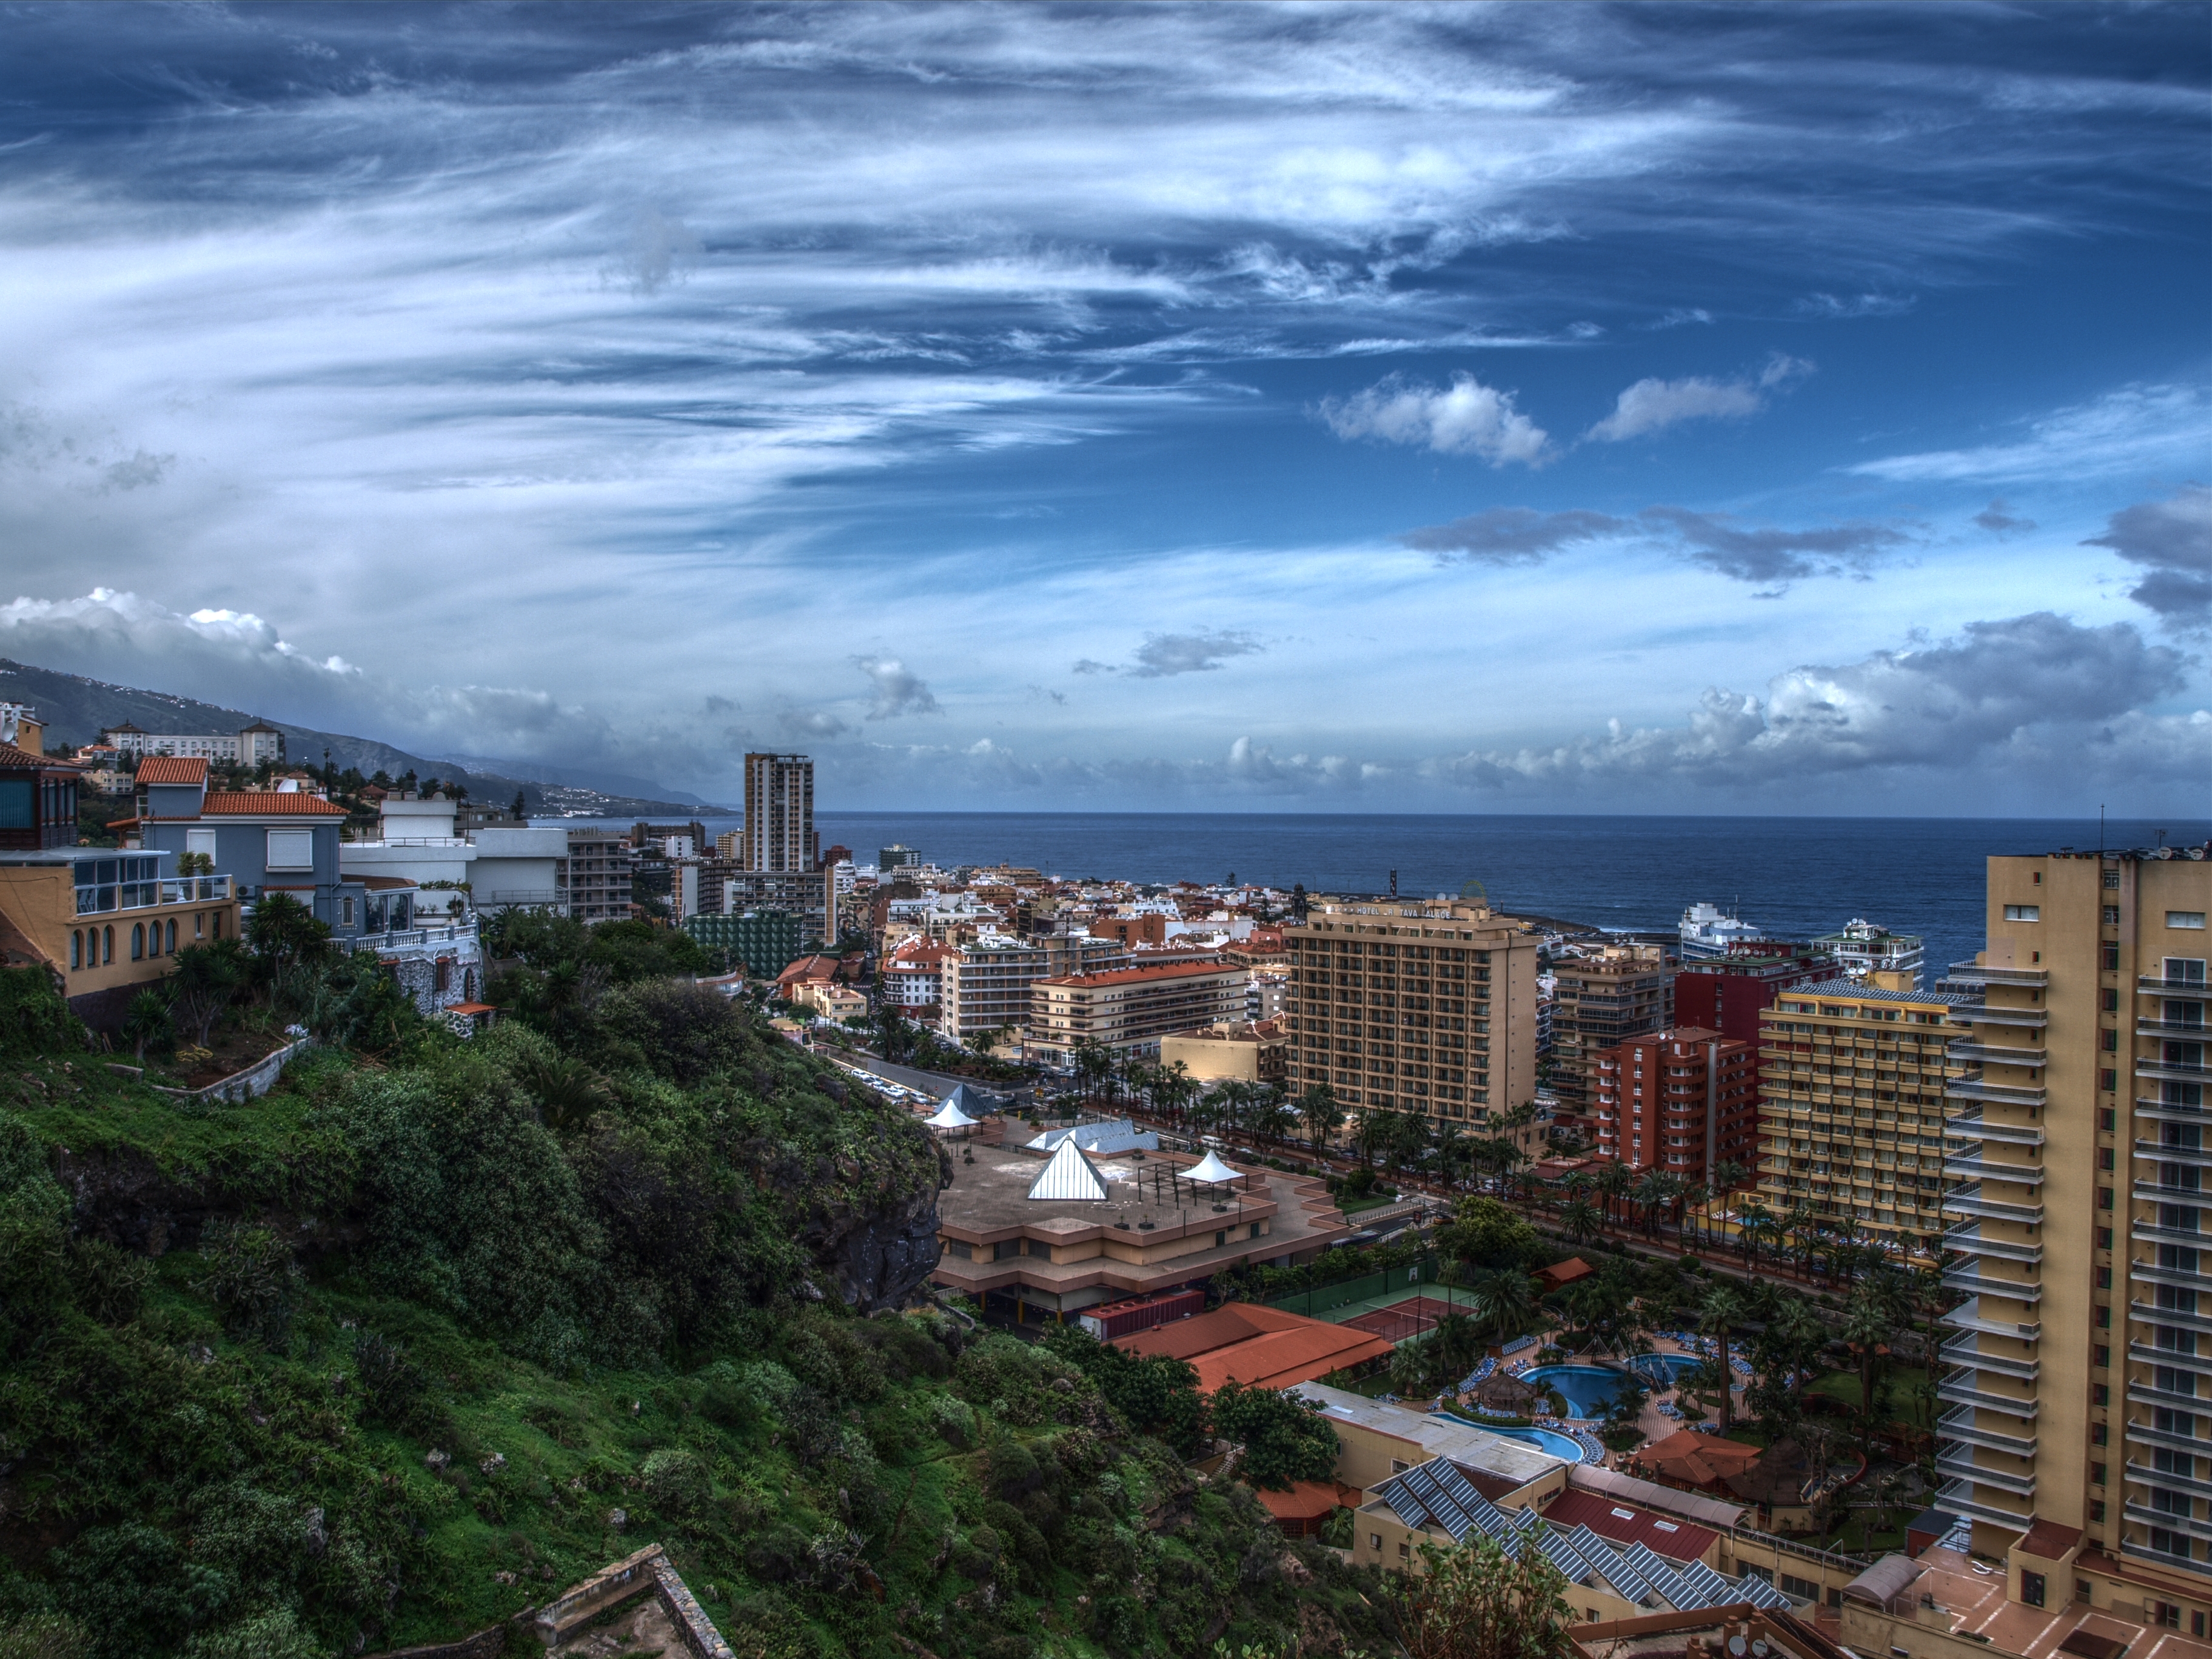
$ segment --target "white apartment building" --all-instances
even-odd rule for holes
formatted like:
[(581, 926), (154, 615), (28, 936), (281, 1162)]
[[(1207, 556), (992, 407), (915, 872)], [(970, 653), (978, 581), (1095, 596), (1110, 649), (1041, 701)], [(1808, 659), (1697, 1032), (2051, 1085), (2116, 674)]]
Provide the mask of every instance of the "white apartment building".
[(149, 734), (130, 722), (101, 730), (100, 741), (112, 745), (118, 754), (137, 757), (168, 756), (257, 766), (264, 761), (281, 764), (285, 758), (283, 734), (273, 727), (258, 720), (234, 734)]
[(1035, 939), (987, 932), (966, 944), (945, 950), (941, 969), (942, 1028), (947, 1036), (965, 1042), (981, 1032), (1023, 1028), (1030, 1022), (1031, 985), (1042, 977), (1095, 972), (1127, 964), (1129, 954), (1119, 942), (1082, 935), (1054, 935)]

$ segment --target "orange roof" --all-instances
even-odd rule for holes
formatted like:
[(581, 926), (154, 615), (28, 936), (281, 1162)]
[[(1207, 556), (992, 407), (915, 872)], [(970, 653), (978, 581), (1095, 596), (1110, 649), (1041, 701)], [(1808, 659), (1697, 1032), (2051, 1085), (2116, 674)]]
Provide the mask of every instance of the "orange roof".
[(1237, 1303), (1189, 1319), (1115, 1340), (1115, 1346), (1133, 1355), (1163, 1353), (1190, 1362), (1197, 1372), (1200, 1391), (1209, 1394), (1232, 1378), (1249, 1386), (1283, 1389), (1392, 1352), (1392, 1345), (1382, 1338), (1342, 1326), (1255, 1304)]
[(1285, 1521), (1312, 1522), (1326, 1518), (1336, 1506), (1350, 1507), (1358, 1496), (1332, 1481), (1297, 1480), (1286, 1491), (1258, 1490), (1255, 1496), (1278, 1522)]
[(10, 743), (0, 743), (0, 768), (43, 767), (82, 770), (73, 761), (60, 757), (33, 753)]
[(822, 982), (825, 983), (833, 980), (839, 964), (839, 959), (824, 955), (816, 954), (799, 958), (787, 966), (777, 977), (777, 985)]
[(1241, 972), (1245, 970), (1212, 958), (1202, 961), (1185, 962), (1106, 971), (1091, 975), (1050, 977), (1033, 982), (1048, 986), (1093, 987), (1112, 986), (1210, 974)]
[(1740, 1474), (1761, 1456), (1760, 1449), (1684, 1429), (1633, 1454), (1635, 1463), (1660, 1475), (1698, 1486), (1712, 1486)]
[(143, 758), (135, 775), (139, 784), (186, 785), (204, 783), (210, 765), (205, 758), (156, 756)]
[(1536, 1275), (1554, 1289), (1592, 1273), (1595, 1270), (1577, 1255), (1539, 1269)]
[(204, 816), (295, 816), (345, 817), (345, 809), (309, 793), (269, 791), (212, 791), (205, 796), (202, 810)]

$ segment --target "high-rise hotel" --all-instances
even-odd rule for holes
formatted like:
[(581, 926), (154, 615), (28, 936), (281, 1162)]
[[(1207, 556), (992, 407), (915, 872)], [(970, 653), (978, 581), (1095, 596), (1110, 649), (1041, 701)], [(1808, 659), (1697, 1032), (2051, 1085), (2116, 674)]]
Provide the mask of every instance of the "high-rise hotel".
[(2084, 1602), (2198, 1638), (2206, 1636), (2212, 1591), (2212, 1224), (2207, 1224), (2207, 914), (2212, 910), (2212, 848), (1996, 857), (1989, 861), (1986, 951), (1950, 976), (1978, 994), (1945, 1014), (1968, 1027), (1949, 1048), (1970, 1069), (1949, 1083), (1948, 1218), (1944, 1243), (1958, 1255), (1944, 1283), (1972, 1294), (1942, 1322), (1938, 1508), (1972, 1520), (1975, 1551), (2008, 1561), (2011, 1598), (2053, 1611)]
[(1470, 902), (1321, 898), (1311, 902), (1305, 921), (1284, 930), (1291, 960), (1289, 1088), (1294, 1097), (1315, 1084), (1328, 1084), (1340, 1103), (1354, 1112), (1386, 1108), (1474, 1126), (1534, 1098), (1536, 1082), (1535, 1026), (1538, 939), (1528, 925)]

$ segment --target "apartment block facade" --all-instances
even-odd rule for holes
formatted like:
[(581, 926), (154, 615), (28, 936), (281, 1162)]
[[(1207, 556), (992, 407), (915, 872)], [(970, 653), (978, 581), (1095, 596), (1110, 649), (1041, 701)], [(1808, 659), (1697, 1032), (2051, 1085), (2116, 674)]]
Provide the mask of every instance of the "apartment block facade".
[(566, 900), (569, 916), (587, 923), (629, 919), (632, 914), (633, 879), (637, 855), (627, 836), (619, 831), (571, 830), (567, 832)]
[(811, 872), (817, 861), (818, 850), (813, 821), (813, 770), (811, 758), (798, 755), (748, 753), (744, 758), (744, 817), (739, 846), (741, 864), (747, 870), (763, 872)]
[(2011, 1557), (2010, 1593), (2033, 1606), (2065, 1607), (2081, 1600), (2203, 1638), (2212, 1604), (2212, 1228), (2206, 1225), (2207, 935), (2212, 848), (1991, 858), (1989, 863), (1986, 950), (1950, 978), (1978, 988), (1981, 1000), (1956, 1012), (1972, 1029), (1953, 1049), (1977, 1067), (1972, 1082), (1953, 1085), (1955, 1172), (1968, 1178), (1944, 1202), (1963, 1222), (1946, 1240), (1964, 1261), (1946, 1279), (1975, 1296), (1945, 1320), (1959, 1332), (1942, 1349), (1939, 1506), (1972, 1519), (1977, 1552)]
[(1722, 957), (1686, 961), (1674, 976), (1673, 1019), (1680, 1024), (1701, 1026), (1754, 1046), (1762, 1039), (1760, 1016), (1784, 990), (1834, 976), (1839, 971), (1834, 959), (1805, 946), (1773, 945), (1761, 950), (1739, 945)]
[(1053, 935), (1034, 939), (1009, 934), (986, 933), (947, 951), (940, 962), (941, 1030), (964, 1043), (982, 1032), (1018, 1030), (1030, 1024), (1032, 986), (1039, 978), (1100, 972), (1127, 964), (1127, 951), (1117, 942), (1080, 935)]
[(1595, 956), (1562, 957), (1553, 964), (1556, 981), (1552, 1023), (1552, 1086), (1561, 1111), (1578, 1116), (1594, 1116), (1597, 1103), (1598, 1058), (1601, 1052), (1628, 1039), (1663, 1030), (1674, 1024), (1673, 976), (1662, 948), (1652, 945), (1607, 946)]
[(1677, 1176), (1686, 1182), (1709, 1182), (1723, 1165), (1733, 1164), (1748, 1173), (1756, 1163), (1759, 1135), (1758, 1053), (1753, 1043), (1729, 1039), (1717, 1031), (1692, 1026), (1674, 1028), (1626, 1042), (1600, 1053), (1597, 1121), (1599, 1151), (1637, 1172), (1656, 1170)]
[(1088, 1042), (1109, 1048), (1115, 1057), (1157, 1058), (1163, 1038), (1173, 1033), (1223, 1024), (1242, 1018), (1251, 970), (1216, 961), (1140, 966), (1078, 975), (1045, 977), (1033, 981), (1025, 1045), (1027, 1054), (1048, 1065), (1072, 1066), (1077, 1048)]
[(1318, 899), (1309, 902), (1305, 919), (1284, 930), (1290, 958), (1288, 1086), (1294, 1096), (1316, 1085), (1328, 1084), (1341, 1104), (1356, 1111), (1388, 1109), (1478, 1124), (1534, 1097), (1538, 939), (1528, 925), (1470, 903)]
[(1943, 1234), (1946, 1186), (1960, 1168), (1947, 1142), (1947, 1116), (1961, 1109), (1955, 1091), (1973, 1087), (1971, 1067), (1959, 1048), (1965, 995), (1905, 990), (1840, 976), (1787, 990), (1761, 1016), (1760, 1145), (1756, 1164), (1760, 1196), (1778, 1216), (1801, 1209), (1834, 1226), (1846, 1225), (1907, 1255), (1933, 1256), (1954, 1244)]

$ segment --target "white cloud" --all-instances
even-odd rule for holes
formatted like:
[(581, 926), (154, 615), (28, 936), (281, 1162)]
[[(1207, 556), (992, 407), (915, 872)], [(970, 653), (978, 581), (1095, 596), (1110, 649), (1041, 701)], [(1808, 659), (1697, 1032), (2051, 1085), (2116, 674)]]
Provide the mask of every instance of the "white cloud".
[(1514, 393), (1485, 386), (1471, 374), (1462, 371), (1445, 389), (1431, 387), (1393, 376), (1347, 398), (1323, 400), (1319, 411), (1332, 430), (1346, 440), (1366, 439), (1429, 448), (1441, 453), (1477, 456), (1495, 466), (1512, 463), (1536, 465), (1549, 459), (1547, 434), (1516, 407)]
[(927, 684), (896, 658), (866, 656), (854, 658), (854, 664), (870, 681), (871, 705), (866, 717), (872, 720), (941, 712)]
[(1689, 420), (1741, 418), (1759, 412), (1765, 406), (1766, 394), (1812, 372), (1812, 364), (1777, 353), (1755, 378), (1742, 377), (1722, 382), (1700, 376), (1675, 380), (1646, 377), (1620, 392), (1613, 412), (1589, 428), (1585, 438), (1612, 443), (1645, 435)]
[(1849, 468), (1853, 474), (1895, 482), (2039, 482), (2149, 471), (2168, 466), (2197, 467), (2212, 447), (2212, 401), (2199, 386), (2153, 385), (2125, 387), (2089, 403), (2069, 406), (2024, 423), (2026, 436), (1978, 447), (1890, 457)]

